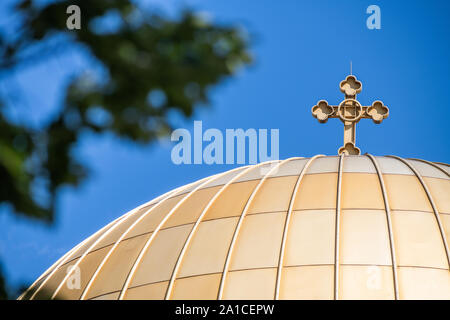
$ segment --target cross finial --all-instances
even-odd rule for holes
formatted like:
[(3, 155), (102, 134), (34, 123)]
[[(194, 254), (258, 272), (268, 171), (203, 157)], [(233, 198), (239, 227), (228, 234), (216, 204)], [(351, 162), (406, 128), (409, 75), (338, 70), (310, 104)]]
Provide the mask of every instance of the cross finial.
[(361, 119), (370, 118), (377, 124), (381, 123), (389, 114), (389, 109), (379, 100), (373, 102), (371, 106), (362, 106), (356, 99), (356, 95), (362, 91), (362, 83), (353, 75), (349, 75), (340, 84), (340, 91), (345, 94), (345, 98), (340, 104), (336, 106), (329, 105), (326, 100), (320, 100), (316, 105), (312, 107), (312, 114), (321, 123), (327, 122), (328, 118), (339, 118), (344, 124), (344, 144), (338, 151), (339, 154), (358, 155), (360, 154), (360, 150), (355, 144), (356, 123)]

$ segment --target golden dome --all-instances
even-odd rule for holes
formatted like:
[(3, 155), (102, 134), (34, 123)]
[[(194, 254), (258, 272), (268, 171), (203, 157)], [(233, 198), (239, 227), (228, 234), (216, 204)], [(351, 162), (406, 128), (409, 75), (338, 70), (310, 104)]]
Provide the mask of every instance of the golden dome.
[(44, 273), (23, 295), (23, 299), (55, 298), (60, 299), (397, 299), (450, 299), (450, 282), (448, 240), (450, 236), (450, 167), (445, 164), (393, 157), (351, 156), (317, 156), (310, 158), (294, 158), (239, 168), (215, 175), (171, 191), (123, 215), (72, 249)]

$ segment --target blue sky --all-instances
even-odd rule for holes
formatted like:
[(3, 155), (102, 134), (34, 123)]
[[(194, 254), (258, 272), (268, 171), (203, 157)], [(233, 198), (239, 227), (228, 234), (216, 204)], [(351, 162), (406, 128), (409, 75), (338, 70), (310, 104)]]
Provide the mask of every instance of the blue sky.
[[(349, 72), (349, 62), (353, 61), (353, 72), (363, 83), (363, 90), (357, 99), (366, 106), (379, 98), (390, 108), (390, 117), (378, 126), (370, 120), (361, 121), (357, 128), (357, 144), (362, 151), (377, 155), (393, 154), (403, 157), (414, 157), (450, 163), (450, 131), (448, 127), (448, 92), (450, 81), (450, 1), (278, 1), (258, 0), (165, 1), (138, 1), (145, 7), (158, 9), (174, 16), (184, 5), (205, 12), (216, 22), (243, 26), (250, 35), (255, 63), (211, 91), (211, 107), (200, 110), (191, 120), (177, 121), (180, 126), (192, 130), (194, 120), (202, 120), (204, 129), (251, 128), (280, 129), (280, 158), (321, 154), (335, 155), (342, 142), (342, 124), (336, 118), (323, 125), (311, 116), (310, 109), (319, 99), (326, 99), (331, 104), (338, 104), (344, 98), (337, 85)], [(169, 157), (174, 144), (166, 139), (144, 147), (119, 140), (111, 136), (85, 135), (76, 150), (76, 155), (92, 170), (92, 175), (78, 188), (65, 188), (58, 197), (56, 222), (51, 226), (21, 218), (0, 207), (0, 255), (9, 278), (15, 284), (33, 281), (63, 253), (112, 220), (131, 209), (169, 190), (212, 174), (232, 169), (235, 165), (174, 165)], [(24, 115), (36, 123), (57, 110), (62, 98), (61, 93), (70, 76), (94, 66), (83, 54), (75, 52), (28, 68), (7, 81), (0, 79), (1, 94), (21, 88), (26, 94), (19, 97), (12, 115), (18, 117)], [(373, 3), (381, 8), (381, 30), (369, 30), (366, 26), (366, 8)], [(7, 2), (0, 4), (0, 20), (3, 24), (11, 22), (5, 9)]]

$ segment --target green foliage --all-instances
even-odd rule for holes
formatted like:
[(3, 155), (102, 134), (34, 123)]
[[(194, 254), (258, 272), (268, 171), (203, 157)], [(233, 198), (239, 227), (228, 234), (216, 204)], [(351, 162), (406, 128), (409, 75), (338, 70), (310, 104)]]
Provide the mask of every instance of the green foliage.
[[(18, 38), (12, 40), (2, 39), (1, 60), (1, 73), (17, 68), (33, 59), (46, 59), (47, 52), (44, 44), (53, 39), (62, 39), (64, 46), (75, 45), (88, 50), (106, 73), (101, 79), (84, 72), (69, 85), (59, 114), (43, 130), (36, 131), (10, 122), (0, 114), (0, 201), (10, 204), (15, 211), (30, 216), (50, 220), (53, 216), (53, 202), (58, 188), (63, 185), (76, 185), (86, 174), (86, 169), (71, 156), (70, 151), (77, 141), (82, 130), (89, 129), (99, 133), (107, 131), (134, 141), (146, 143), (171, 130), (167, 115), (170, 110), (177, 110), (188, 117), (199, 104), (208, 105), (207, 87), (218, 83), (225, 77), (231, 75), (241, 65), (250, 62), (246, 40), (236, 28), (209, 24), (193, 13), (187, 11), (177, 20), (172, 20), (156, 15), (142, 12), (127, 0), (60, 1), (44, 7), (37, 7), (31, 0), (20, 1), (16, 8), (23, 20)], [(66, 26), (66, 7), (76, 3), (81, 9), (82, 26), (80, 30), (68, 30)], [(51, 199), (45, 203), (40, 203), (32, 193), (31, 187), (36, 178), (44, 181)], [(105, 32), (97, 26), (111, 13), (115, 14), (118, 26), (114, 30)], [(103, 121), (95, 121), (91, 114), (102, 114)]]
[[(0, 101), (0, 204), (8, 204), (14, 212), (46, 221), (52, 221), (54, 214), (54, 202), (59, 188), (64, 185), (77, 185), (87, 174), (86, 168), (71, 155), (71, 151), (85, 129), (100, 133), (111, 132), (119, 137), (142, 143), (149, 143), (158, 136), (168, 134), (171, 130), (168, 112), (176, 109), (188, 118), (198, 106), (208, 104), (208, 88), (234, 73), (239, 67), (250, 62), (246, 39), (237, 28), (210, 24), (192, 12), (186, 11), (177, 19), (169, 19), (164, 16), (143, 12), (135, 5), (125, 0), (58, 1), (42, 7), (30, 0), (20, 0), (13, 12), (21, 17), (19, 29), (14, 31), (15, 36), (6, 37), (4, 30), (0, 30), (0, 74), (7, 76), (9, 72), (20, 72), (20, 68), (35, 61), (48, 59), (55, 52), (49, 44), (60, 41), (59, 46), (87, 51), (105, 72), (100, 78), (83, 72), (67, 86), (64, 101), (55, 117), (43, 127), (38, 129), (11, 122), (4, 114), (5, 101)], [(81, 9), (81, 30), (67, 30), (67, 6), (77, 4)], [(117, 26), (112, 30), (102, 30), (101, 25), (109, 15), (115, 16)], [(44, 201), (36, 196), (33, 187), (38, 180), (48, 195)], [(96, 121), (91, 114), (102, 114), (103, 121)]]

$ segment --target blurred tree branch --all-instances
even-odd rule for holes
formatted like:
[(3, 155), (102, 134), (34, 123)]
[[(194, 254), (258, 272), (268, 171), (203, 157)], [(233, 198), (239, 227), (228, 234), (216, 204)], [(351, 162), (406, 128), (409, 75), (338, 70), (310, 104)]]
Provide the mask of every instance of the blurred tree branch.
[[(62, 46), (80, 46), (90, 54), (107, 73), (100, 79), (84, 72), (72, 80), (65, 93), (64, 103), (52, 121), (38, 129), (9, 121), (4, 114), (6, 102), (0, 100), (0, 192), (0, 204), (8, 204), (16, 213), (50, 222), (54, 216), (54, 202), (59, 188), (64, 185), (77, 185), (87, 174), (86, 168), (71, 155), (71, 150), (79, 139), (81, 131), (88, 129), (99, 133), (111, 132), (120, 137), (146, 144), (161, 135), (167, 135), (171, 129), (168, 117), (168, 111), (179, 110), (188, 118), (199, 104), (209, 104), (207, 89), (234, 73), (237, 69), (252, 61), (248, 52), (248, 41), (237, 28), (211, 24), (192, 12), (186, 10), (177, 20), (142, 11), (135, 5), (125, 0), (58, 1), (44, 6), (38, 6), (34, 0), (20, 0), (12, 10), (21, 17), (20, 25), (11, 38), (5, 30), (0, 30), (0, 75), (7, 76), (11, 71), (20, 72), (20, 67), (49, 57), (54, 51), (50, 43), (52, 39), (63, 39)], [(68, 30), (66, 26), (66, 8), (74, 3), (81, 8), (82, 26), (80, 30)], [(115, 15), (116, 28), (105, 31), (98, 27), (110, 14)], [(41, 181), (49, 198), (44, 201), (33, 192), (33, 184)], [(102, 121), (97, 121), (93, 114), (100, 114)]]

